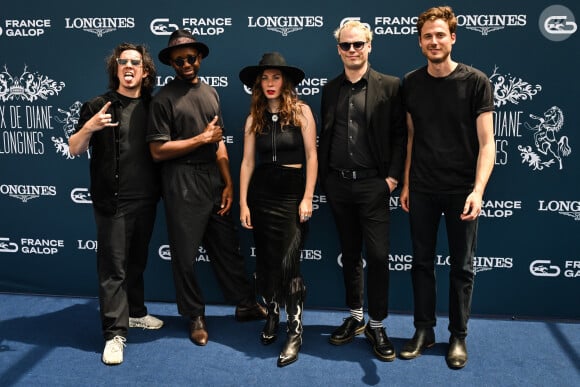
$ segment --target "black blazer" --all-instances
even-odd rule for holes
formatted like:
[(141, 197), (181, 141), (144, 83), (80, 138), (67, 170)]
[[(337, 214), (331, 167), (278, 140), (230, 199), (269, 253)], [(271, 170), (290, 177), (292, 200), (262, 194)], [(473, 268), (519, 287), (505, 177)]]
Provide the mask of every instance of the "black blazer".
[[(370, 68), (369, 73), (366, 100), (366, 116), (368, 141), (372, 156), (378, 168), (379, 176), (385, 178), (389, 176), (396, 178), (401, 182), (403, 176), (406, 153), (407, 137), (404, 110), (402, 106), (401, 85), (400, 78), (380, 73)], [(319, 138), (318, 158), (319, 168), (319, 180), (321, 188), (325, 189), (324, 185), (329, 171), (330, 146), (339, 91), (345, 76), (344, 72), (326, 84), (323, 89), (321, 103), (321, 130)]]

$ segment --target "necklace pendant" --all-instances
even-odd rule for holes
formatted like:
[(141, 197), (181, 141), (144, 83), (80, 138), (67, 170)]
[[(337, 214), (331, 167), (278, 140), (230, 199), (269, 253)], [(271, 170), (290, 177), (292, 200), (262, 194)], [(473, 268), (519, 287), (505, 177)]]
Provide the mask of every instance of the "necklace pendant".
[(272, 116), (272, 120), (274, 123), (278, 121), (278, 117), (279, 118), (277, 114), (273, 114)]

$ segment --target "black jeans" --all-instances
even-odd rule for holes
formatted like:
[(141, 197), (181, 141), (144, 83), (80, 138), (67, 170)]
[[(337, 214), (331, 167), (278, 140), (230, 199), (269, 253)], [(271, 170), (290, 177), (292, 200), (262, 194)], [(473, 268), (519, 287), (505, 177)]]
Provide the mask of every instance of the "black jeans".
[(144, 284), (143, 275), (147, 263), (149, 248), (149, 244), (154, 226), (156, 213), (156, 203), (151, 201), (136, 201), (120, 202), (118, 212), (114, 215), (106, 215), (96, 210), (94, 211), (97, 230), (98, 247), (97, 252), (97, 268), (99, 284), (99, 298), (102, 329), (105, 340), (109, 340), (118, 335), (126, 337), (129, 317), (143, 317), (148, 313), (144, 301)]
[(389, 239), (390, 217), (389, 201), (390, 193), (388, 185), (384, 179), (376, 176), (358, 180), (348, 180), (340, 177), (337, 171), (329, 174), (325, 185), (327, 196), (335, 221), (339, 236), (342, 253), (342, 262), (344, 283), (346, 292), (346, 304), (351, 309), (362, 308), (364, 304), (363, 295), (364, 288), (363, 247), (364, 242), (367, 271), (368, 312), (371, 319), (382, 320), (388, 316), (389, 278)]
[(208, 253), (215, 275), (226, 300), (230, 302), (255, 302), (255, 295), (246, 272), (244, 258), (240, 252), (238, 227), (233, 222), (231, 213), (221, 216), (217, 214), (221, 203), (221, 196), (224, 185), (216, 163), (200, 164), (172, 163), (164, 166), (162, 174), (163, 198), (166, 216), (170, 246), (172, 266), (178, 311), (183, 316), (190, 317), (203, 316), (205, 312), (205, 303), (202, 290), (197, 280), (195, 268), (200, 245), (204, 246)]
[(410, 192), (410, 216), (411, 236), (413, 248), (413, 261), (411, 271), (414, 295), (414, 324), (417, 328), (424, 327), (433, 327), (436, 323), (436, 294), (435, 259), (438, 228), (442, 214), (444, 214), (448, 240), (450, 259), (449, 307), (449, 330), (455, 337), (462, 338), (467, 337), (467, 325), (471, 309), (471, 303), (474, 280), (473, 261), (476, 245), (478, 220), (466, 222), (460, 219), (467, 194), (435, 194)]

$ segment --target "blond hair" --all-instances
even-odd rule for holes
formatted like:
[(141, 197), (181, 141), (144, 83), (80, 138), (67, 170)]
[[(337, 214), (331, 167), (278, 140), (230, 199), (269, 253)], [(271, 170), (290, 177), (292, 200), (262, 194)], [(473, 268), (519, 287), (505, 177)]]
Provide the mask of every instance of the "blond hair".
[(334, 36), (338, 43), (339, 41), (341, 32), (346, 29), (353, 29), (357, 28), (363, 31), (365, 35), (366, 42), (371, 42), (373, 37), (372, 32), (367, 25), (363, 23), (358, 20), (349, 20), (343, 24), (334, 31)]

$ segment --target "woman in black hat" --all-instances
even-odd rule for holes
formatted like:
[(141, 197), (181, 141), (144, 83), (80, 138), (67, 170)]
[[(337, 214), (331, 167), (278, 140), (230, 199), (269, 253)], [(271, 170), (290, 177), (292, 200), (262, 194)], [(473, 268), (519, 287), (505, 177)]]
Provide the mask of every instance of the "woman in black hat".
[(264, 345), (273, 343), (277, 337), (281, 304), (286, 306), (288, 337), (277, 363), (280, 367), (296, 362), (302, 341), (302, 313), (305, 289), (299, 267), (300, 257), (308, 222), (312, 215), (312, 202), (317, 174), (316, 127), (312, 111), (308, 105), (298, 99), (295, 88), (304, 78), (304, 73), (301, 69), (287, 65), (281, 54), (273, 52), (264, 54), (258, 65), (245, 67), (239, 74), (240, 79), (252, 92), (250, 113), (245, 124), (244, 148), (240, 174), (240, 220), (243, 228), (252, 229), (256, 248), (256, 273), (259, 290), (267, 305), (268, 316), (260, 337)]

